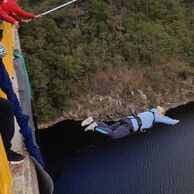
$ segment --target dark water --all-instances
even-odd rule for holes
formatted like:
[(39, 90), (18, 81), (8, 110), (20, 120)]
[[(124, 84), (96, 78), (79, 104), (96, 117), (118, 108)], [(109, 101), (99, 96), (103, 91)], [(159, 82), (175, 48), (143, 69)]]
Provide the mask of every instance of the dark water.
[[(70, 142), (64, 141), (62, 146), (70, 145), (73, 140), (72, 145), (76, 145), (74, 149), (70, 146), (67, 150), (60, 152), (61, 159), (57, 161), (53, 161), (47, 166), (54, 178), (55, 184), (55, 189), (54, 194), (194, 194), (194, 102), (167, 112), (170, 116), (181, 120), (180, 123), (174, 126), (161, 125), (157, 125), (146, 133), (138, 134), (117, 140), (110, 140), (96, 134), (91, 133), (85, 134), (77, 130), (79, 138), (75, 139), (72, 138)], [(74, 128), (72, 137), (76, 136), (76, 130)], [(76, 151), (80, 145), (83, 149)], [(91, 145), (93, 140), (95, 143)], [(72, 151), (67, 152), (68, 149)], [(70, 156), (73, 152), (74, 154)]]

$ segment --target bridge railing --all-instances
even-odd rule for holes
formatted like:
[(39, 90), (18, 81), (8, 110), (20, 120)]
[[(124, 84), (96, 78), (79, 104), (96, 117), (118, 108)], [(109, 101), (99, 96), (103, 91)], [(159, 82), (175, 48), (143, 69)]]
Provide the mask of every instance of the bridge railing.
[(12, 187), (13, 183), (12, 179), (11, 172), (8, 161), (6, 155), (2, 139), (0, 134), (0, 194), (13, 194)]
[[(11, 171), (7, 158), (4, 147), (2, 139), (0, 134), (0, 194), (13, 194), (13, 190), (12, 189), (13, 183)], [(9, 23), (0, 21), (0, 29), (3, 29), (3, 37), (2, 42), (5, 47), (7, 51), (7, 56), (3, 58), (3, 61), (7, 70), (7, 71), (9, 74), (10, 78), (12, 78), (13, 74), (13, 28)], [(5, 98), (6, 98), (6, 96), (0, 89), (0, 97)]]

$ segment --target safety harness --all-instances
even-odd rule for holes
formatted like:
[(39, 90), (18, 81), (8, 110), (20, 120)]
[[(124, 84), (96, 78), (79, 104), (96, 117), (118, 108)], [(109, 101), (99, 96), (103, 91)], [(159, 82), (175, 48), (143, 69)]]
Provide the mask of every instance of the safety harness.
[[(138, 126), (138, 131), (145, 132), (145, 130), (141, 129), (142, 125), (142, 122), (140, 117), (135, 114), (132, 114), (133, 117), (137, 120)], [(149, 110), (147, 111), (150, 112), (153, 114), (153, 117), (152, 126), (155, 122), (155, 113), (153, 111)]]
[(144, 130), (141, 130), (142, 122), (139, 116), (138, 116), (134, 114), (131, 115), (137, 120), (138, 126), (138, 130), (142, 131)]
[(153, 117), (152, 126), (155, 122), (155, 112), (154, 112), (150, 110), (147, 112), (151, 112), (153, 115)]

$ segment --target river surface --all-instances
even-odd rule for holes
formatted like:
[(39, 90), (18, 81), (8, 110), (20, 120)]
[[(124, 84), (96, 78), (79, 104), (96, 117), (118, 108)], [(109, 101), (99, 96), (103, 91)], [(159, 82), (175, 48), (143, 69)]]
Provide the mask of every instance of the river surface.
[[(48, 168), (53, 175), (55, 184), (55, 189), (54, 194), (194, 194), (194, 103), (179, 107), (168, 112), (171, 117), (182, 120), (176, 126), (162, 125), (156, 125), (145, 133), (137, 134), (117, 140), (106, 139), (103, 135), (95, 134), (93, 132), (81, 133), (80, 138), (75, 139), (71, 139), (71, 143), (77, 144), (80, 139), (80, 144), (82, 149), (72, 149), (70, 153), (64, 152), (64, 155), (60, 154), (61, 158), (60, 161), (53, 163)], [(76, 129), (73, 129), (74, 136), (76, 136)], [(62, 144), (66, 147), (66, 140)], [(84, 145), (84, 141), (89, 143)]]

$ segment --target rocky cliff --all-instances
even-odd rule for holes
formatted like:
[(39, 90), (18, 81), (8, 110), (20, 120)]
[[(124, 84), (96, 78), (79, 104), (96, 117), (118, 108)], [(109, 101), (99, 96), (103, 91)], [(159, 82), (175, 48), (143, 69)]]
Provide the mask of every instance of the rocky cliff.
[(185, 64), (177, 60), (162, 59), (149, 66), (128, 68), (127, 66), (122, 66), (108, 69), (103, 71), (99, 71), (94, 75), (88, 76), (86, 80), (81, 84), (85, 85), (83, 91), (80, 85), (80, 92), (69, 104), (69, 108), (65, 109), (62, 116), (48, 123), (43, 123), (38, 126), (41, 128), (45, 128), (57, 122), (68, 119), (77, 120), (81, 120), (89, 116), (93, 116), (94, 118), (108, 121), (113, 120), (117, 120), (122, 114), (127, 115), (133, 112), (139, 112), (159, 105), (163, 106), (167, 109), (173, 108), (191, 101), (194, 101), (194, 68), (192, 67), (188, 68), (188, 64)]

